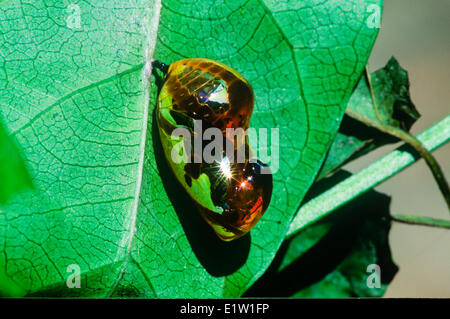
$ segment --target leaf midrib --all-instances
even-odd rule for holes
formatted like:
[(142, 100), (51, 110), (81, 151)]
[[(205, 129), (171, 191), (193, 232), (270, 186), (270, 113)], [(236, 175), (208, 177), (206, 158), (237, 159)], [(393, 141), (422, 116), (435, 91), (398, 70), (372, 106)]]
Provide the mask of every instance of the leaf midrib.
[[(131, 256), (132, 247), (134, 236), (136, 232), (136, 223), (139, 206), (145, 158), (145, 150), (147, 138), (150, 101), (149, 93), (151, 84), (150, 80), (152, 68), (152, 63), (155, 51), (160, 15), (161, 5), (161, 0), (156, 0), (154, 4), (154, 14), (152, 22), (148, 24), (150, 28), (146, 30), (147, 42), (145, 43), (146, 61), (142, 68), (142, 76), (144, 79), (145, 87), (144, 100), (144, 109), (142, 127), (142, 132), (139, 150), (139, 157), (136, 181), (136, 187), (133, 206), (131, 214), (131, 219), (129, 228), (127, 232), (128, 236), (122, 238), (121, 244), (118, 246), (121, 247), (126, 246), (125, 256), (123, 257), (123, 261), (116, 279), (106, 295), (110, 298), (113, 295), (122, 279)], [(136, 266), (141, 270), (144, 276), (149, 283), (149, 278), (135, 261)]]

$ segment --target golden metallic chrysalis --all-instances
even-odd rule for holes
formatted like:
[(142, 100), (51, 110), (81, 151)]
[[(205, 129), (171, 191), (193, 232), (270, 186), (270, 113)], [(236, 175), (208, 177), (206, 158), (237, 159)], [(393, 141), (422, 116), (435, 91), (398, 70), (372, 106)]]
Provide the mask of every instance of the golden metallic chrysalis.
[[(229, 133), (248, 129), (253, 109), (254, 97), (252, 88), (245, 78), (235, 70), (224, 64), (210, 59), (195, 58), (177, 61), (168, 66), (158, 98), (156, 115), (158, 128), (165, 156), (175, 176), (196, 204), (202, 216), (222, 240), (229, 241), (240, 237), (245, 234), (255, 225), (265, 212), (270, 202), (272, 191), (272, 175), (268, 166), (256, 159), (248, 144), (248, 136)], [(222, 133), (224, 149), (216, 155), (214, 161), (203, 160), (206, 141), (201, 142), (200, 149), (194, 145), (196, 139), (212, 128), (218, 129)], [(188, 131), (188, 135), (174, 137), (173, 133), (178, 127)], [(182, 162), (174, 160), (174, 154), (184, 158)], [(226, 152), (226, 145), (231, 145), (232, 152)]]

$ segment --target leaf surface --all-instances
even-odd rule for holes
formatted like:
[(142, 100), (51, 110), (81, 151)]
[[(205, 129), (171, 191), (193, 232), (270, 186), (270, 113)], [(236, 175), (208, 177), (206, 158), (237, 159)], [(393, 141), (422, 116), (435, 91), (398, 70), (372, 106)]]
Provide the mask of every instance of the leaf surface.
[[(268, 267), (280, 245), (302, 198), (310, 186), (335, 135), (349, 97), (365, 65), (378, 30), (366, 23), (371, 14), (366, 8), (371, 4), (381, 5), (381, 1), (265, 1), (261, 0), (184, 2), (167, 0), (162, 3), (145, 1), (94, 1), (78, 3), (81, 28), (69, 28), (66, 23), (78, 10), (70, 10), (56, 1), (7, 1), (0, 2), (0, 34), (2, 38), (0, 50), (0, 110), (8, 128), (23, 147), (37, 189), (20, 197), (6, 207), (0, 218), (0, 245), (4, 247), (0, 265), (6, 269), (6, 276), (32, 295), (144, 296), (171, 297), (239, 297)], [(175, 180), (163, 158), (154, 119), (157, 84), (148, 67), (152, 58), (169, 63), (185, 57), (211, 58), (230, 65), (245, 76), (253, 86), (256, 100), (251, 126), (258, 128), (279, 128), (279, 168), (274, 175), (274, 195), (269, 209), (250, 235), (228, 244), (219, 241), (197, 213), (190, 200)], [(82, 289), (66, 289), (67, 267), (72, 264), (79, 265), (83, 274)], [(258, 145), (259, 152), (267, 147)]]

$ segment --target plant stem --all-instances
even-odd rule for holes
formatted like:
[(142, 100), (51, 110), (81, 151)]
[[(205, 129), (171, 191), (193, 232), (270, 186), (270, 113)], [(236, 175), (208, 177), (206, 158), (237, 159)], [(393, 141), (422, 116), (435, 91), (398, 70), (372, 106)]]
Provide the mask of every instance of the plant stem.
[(396, 137), (401, 140), (413, 147), (424, 159), (431, 171), (447, 204), (450, 211), (450, 193), (448, 184), (442, 171), (438, 163), (432, 155), (423, 145), (417, 138), (411, 135), (404, 131), (391, 126), (384, 125), (379, 122), (375, 121), (361, 115), (360, 114), (350, 110), (347, 110), (346, 113), (351, 117), (363, 123), (380, 131), (390, 135)]
[[(410, 151), (406, 150), (402, 147), (399, 147), (345, 180), (336, 185), (332, 188), (304, 204), (299, 210), (296, 216), (293, 220), (288, 231), (287, 236), (291, 236), (300, 230), (332, 212), (334, 210), (401, 171), (416, 161), (417, 159)], [(449, 115), (423, 132), (418, 136), (418, 140), (422, 143), (428, 151), (432, 151), (450, 141), (450, 115)]]
[(391, 214), (391, 217), (394, 221), (402, 223), (417, 225), (442, 228), (449, 229), (450, 229), (450, 221), (432, 218), (429, 217), (415, 216), (400, 214)]
[(365, 78), (367, 82), (369, 90), (371, 97), (372, 102), (376, 116), (380, 123), (383, 123), (383, 121), (379, 112), (376, 101), (372, 83), (371, 79), (371, 75), (368, 68), (368, 65), (366, 65), (365, 68)]

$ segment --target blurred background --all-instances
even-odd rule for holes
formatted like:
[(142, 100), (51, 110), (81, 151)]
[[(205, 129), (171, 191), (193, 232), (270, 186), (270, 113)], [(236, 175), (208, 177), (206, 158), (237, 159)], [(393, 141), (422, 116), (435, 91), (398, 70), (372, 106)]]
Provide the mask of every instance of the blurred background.
[[(412, 132), (415, 136), (450, 113), (450, 0), (384, 0), (385, 4), (380, 32), (374, 47), (369, 63), (370, 70), (374, 71), (384, 66), (392, 55), (396, 57), (401, 65), (409, 74), (411, 97), (421, 117), (412, 128)], [(390, 233), (390, 241), (393, 257), (400, 269), (386, 292), (385, 297), (443, 297), (450, 298), (450, 230), (393, 223)], [(450, 219), (450, 214), (438, 188), (426, 164), (421, 160), (375, 189), (392, 196), (391, 212), (445, 219)], [(383, 148), (358, 161), (349, 164), (344, 168), (356, 172), (388, 151), (394, 149), (397, 145)], [(433, 152), (449, 181), (450, 175), (450, 143)]]

